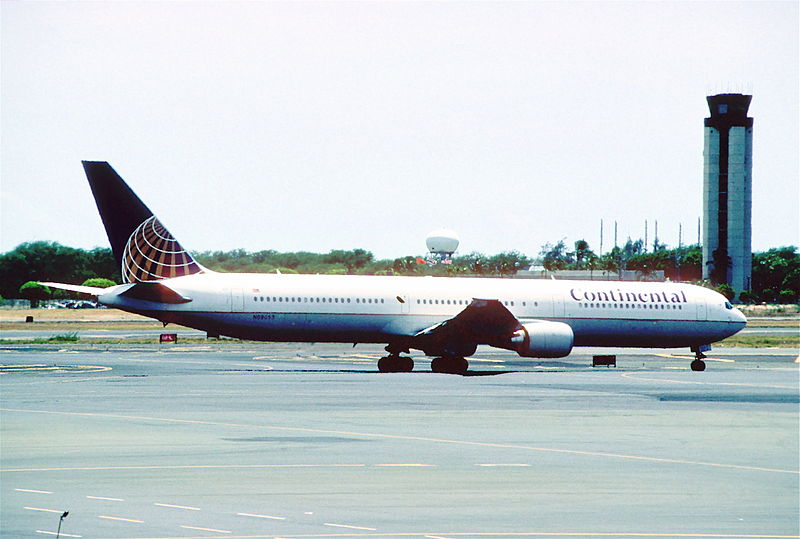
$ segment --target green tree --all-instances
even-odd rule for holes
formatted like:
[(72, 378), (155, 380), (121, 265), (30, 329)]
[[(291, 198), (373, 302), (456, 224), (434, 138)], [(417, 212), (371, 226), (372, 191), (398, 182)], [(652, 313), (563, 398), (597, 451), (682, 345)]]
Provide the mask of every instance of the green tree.
[(792, 246), (769, 249), (764, 252), (754, 253), (752, 265), (752, 291), (760, 296), (762, 300), (768, 302), (777, 300), (781, 290), (788, 290), (794, 292), (795, 296), (800, 296), (800, 256), (797, 252), (797, 248)]
[(719, 293), (726, 297), (729, 301), (734, 299), (736, 293), (732, 286), (726, 283), (715, 286), (714, 290)]
[(588, 265), (591, 260), (596, 260), (596, 256), (586, 241), (581, 239), (574, 243), (575, 251), (574, 250), (575, 269), (581, 269), (588, 268)]
[(48, 300), (52, 297), (50, 289), (36, 281), (28, 281), (20, 286), (18, 295), (24, 299), (30, 300), (32, 308), (37, 308), (40, 301)]
[(0, 255), (0, 295), (7, 297), (16, 297), (22, 284), (28, 281), (50, 281), (76, 284), (95, 276), (118, 280), (119, 272), (110, 249), (96, 249), (89, 251), (64, 246), (58, 243), (41, 241), (21, 244), (11, 251)]
[(88, 279), (82, 283), (82, 286), (94, 287), (99, 288), (107, 288), (113, 286), (117, 284), (112, 280), (98, 277)]
[(567, 252), (564, 239), (558, 241), (555, 245), (548, 243), (543, 246), (540, 255), (542, 259), (542, 263), (546, 270), (551, 271), (555, 271), (567, 269), (572, 265), (574, 261), (571, 254)]
[(530, 259), (524, 255), (516, 251), (503, 252), (488, 258), (486, 265), (492, 273), (508, 276), (513, 275), (518, 271), (525, 268), (530, 265)]

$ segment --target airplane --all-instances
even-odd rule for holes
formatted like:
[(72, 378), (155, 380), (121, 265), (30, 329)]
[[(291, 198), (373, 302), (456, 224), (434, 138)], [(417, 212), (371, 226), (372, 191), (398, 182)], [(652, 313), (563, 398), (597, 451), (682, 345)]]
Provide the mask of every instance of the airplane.
[(469, 367), (467, 359), (481, 344), (512, 351), (525, 358), (557, 358), (569, 356), (574, 346), (610, 347), (689, 348), (696, 356), (689, 366), (696, 371), (705, 370), (705, 353), (711, 344), (739, 332), (746, 324), (746, 317), (721, 294), (697, 285), (671, 282), (574, 281), (495, 278), (217, 273), (202, 266), (172, 235), (106, 161), (83, 161), (83, 166), (124, 283), (106, 288), (47, 282), (42, 285), (93, 295), (100, 304), (134, 313), (218, 335), (258, 341), (368, 343), (383, 343), (388, 354), (377, 362), (379, 372), (411, 372), (415, 366), (409, 350), (419, 350), (432, 359), (431, 370), (440, 373), (465, 374)]

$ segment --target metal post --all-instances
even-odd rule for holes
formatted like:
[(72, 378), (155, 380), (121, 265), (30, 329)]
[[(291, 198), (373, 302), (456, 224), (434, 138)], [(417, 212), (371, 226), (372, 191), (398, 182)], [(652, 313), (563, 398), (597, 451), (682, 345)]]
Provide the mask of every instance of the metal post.
[(61, 516), (59, 521), (56, 539), (59, 539), (60, 535), (60, 530), (62, 522), (68, 515), (70, 511), (65, 511)]

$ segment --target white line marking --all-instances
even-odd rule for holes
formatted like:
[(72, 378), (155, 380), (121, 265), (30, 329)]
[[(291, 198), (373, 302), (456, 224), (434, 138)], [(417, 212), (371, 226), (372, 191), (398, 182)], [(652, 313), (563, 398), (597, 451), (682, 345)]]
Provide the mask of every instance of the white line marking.
[(324, 523), (325, 526), (352, 529), (359, 530), (372, 531), (376, 531), (376, 529), (375, 528), (363, 527), (354, 526), (330, 523)]
[(126, 518), (109, 516), (101, 515), (99, 515), (98, 518), (111, 520), (128, 522), (137, 523), (143, 523), (143, 521), (134, 519), (130, 519)]
[[(40, 530), (36, 530), (36, 533), (51, 535), (58, 535), (57, 532), (44, 531)], [(62, 533), (60, 533), (60, 536), (65, 537), (79, 538), (83, 537), (81, 535), (77, 535)]]
[(107, 501), (124, 502), (124, 500), (123, 499), (107, 497), (103, 497), (91, 496), (87, 495), (86, 498), (89, 499), (100, 500)]
[(187, 510), (200, 511), (201, 509), (199, 508), (187, 506), (176, 505), (159, 503), (155, 503), (154, 505), (162, 507), (172, 508), (183, 509)]
[(28, 507), (24, 507), (24, 509), (29, 510), (47, 512), (62, 514), (64, 511), (60, 510), (46, 509), (42, 508)]
[(389, 463), (385, 464), (375, 464), (374, 467), (432, 467), (435, 466), (431, 464), (415, 463), (397, 463), (395, 464)]
[(198, 527), (183, 525), (179, 526), (185, 529), (189, 529), (202, 531), (206, 531), (220, 533), (228, 534), (233, 533), (230, 531), (217, 529)]
[(286, 518), (285, 517), (281, 517), (266, 515), (255, 514), (243, 513), (235, 513), (239, 516), (240, 516), (269, 519), (278, 520), (286, 520)]
[(22, 489), (16, 488), (18, 489), (14, 489), (15, 491), (22, 492), (34, 493), (47, 494), (53, 494), (53, 492), (49, 491), (38, 490), (28, 489)]
[(476, 464), (476, 466), (485, 467), (530, 467), (530, 464), (518, 463), (484, 463), (482, 464)]

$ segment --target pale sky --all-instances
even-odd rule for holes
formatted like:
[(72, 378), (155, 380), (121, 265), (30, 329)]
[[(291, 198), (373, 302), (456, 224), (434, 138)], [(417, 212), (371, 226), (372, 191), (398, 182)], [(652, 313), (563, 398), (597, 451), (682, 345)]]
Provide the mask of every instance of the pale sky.
[(773, 2), (23, 2), (1, 1), (0, 253), (26, 241), (46, 240), (83, 248), (109, 245), (79, 161), (108, 160), (185, 247), (196, 251), (233, 249), (325, 252), (363, 247), (382, 259), (424, 253), (427, 233), (445, 226), (461, 237), (460, 251), (491, 254), (514, 249), (535, 257), (544, 243), (585, 238), (599, 252), (600, 220), (605, 220), (604, 252), (613, 247), (613, 222), (617, 220), (619, 242), (643, 236), (647, 219), (651, 244), (657, 219), (661, 241), (676, 247), (681, 223), (684, 243), (695, 243), (702, 207), (703, 119), (708, 116), (707, 94), (738, 92), (753, 94), (753, 250), (800, 243), (798, 2)]

